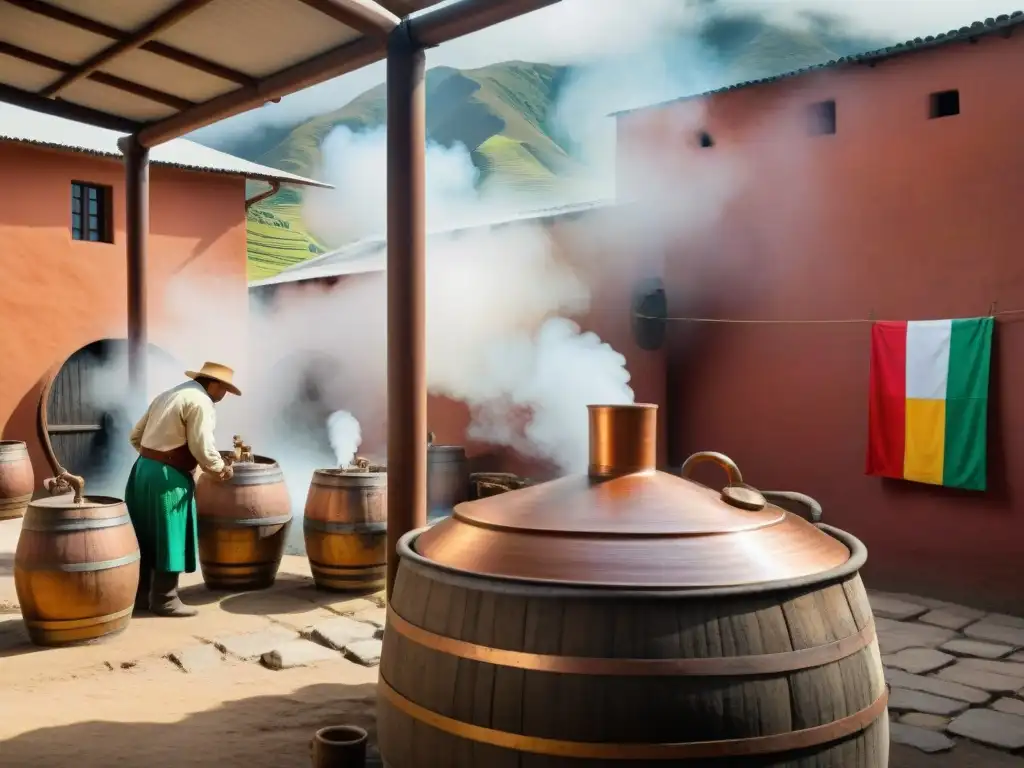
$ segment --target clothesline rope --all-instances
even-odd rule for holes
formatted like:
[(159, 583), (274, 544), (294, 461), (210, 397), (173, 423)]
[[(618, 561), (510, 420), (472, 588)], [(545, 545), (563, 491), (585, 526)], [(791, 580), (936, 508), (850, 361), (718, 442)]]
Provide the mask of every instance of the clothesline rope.
[[(659, 317), (638, 313), (634, 313), (638, 319), (657, 320), (668, 322), (677, 322), (729, 324), (780, 325), (807, 325), (830, 324), (868, 324), (881, 320), (868, 318), (826, 319), (742, 319), (720, 318), (686, 317)], [(1024, 314), (1024, 309), (1014, 309), (1010, 310), (1002, 310), (988, 313), (984, 316), (1000, 317), (1005, 316)]]

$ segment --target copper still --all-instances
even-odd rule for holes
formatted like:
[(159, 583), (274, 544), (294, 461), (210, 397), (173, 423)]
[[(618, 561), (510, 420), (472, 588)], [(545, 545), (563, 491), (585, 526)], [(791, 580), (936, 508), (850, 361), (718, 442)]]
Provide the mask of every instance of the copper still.
[[(222, 456), (232, 464), (234, 475), (228, 482), (222, 482), (201, 472), (196, 480), (195, 493), (197, 511), (199, 563), (205, 585), (211, 589), (241, 591), (268, 588), (274, 583), (284, 551), (288, 532), (292, 520), (291, 503), (281, 467), (271, 458), (251, 454), (251, 447), (237, 442), (235, 451), (221, 451)], [(237, 456), (246, 453), (245, 460), (236, 460)]]
[(306, 500), (303, 522), (305, 547), (315, 584), (320, 589), (338, 591), (375, 591), (383, 588), (386, 576), (387, 478), (385, 468), (357, 457), (352, 467), (319, 469), (314, 472)]
[[(383, 761), (392, 768), (412, 768), (428, 747), (460, 768), (538, 756), (545, 765), (571, 767), (665, 764), (880, 768), (888, 766), (887, 696), (871, 611), (858, 571), (867, 559), (864, 544), (841, 530), (809, 522), (745, 483), (738, 467), (723, 454), (701, 452), (688, 459), (680, 477), (656, 471), (656, 405), (590, 406), (590, 462), (588, 474), (564, 478), (459, 505), (451, 518), (405, 536), (399, 544), (400, 564), (387, 620), (378, 688), (378, 732)], [(687, 478), (694, 466), (707, 461), (720, 467), (727, 478), (723, 488), (712, 490)], [(784, 494), (788, 507), (807, 497)]]

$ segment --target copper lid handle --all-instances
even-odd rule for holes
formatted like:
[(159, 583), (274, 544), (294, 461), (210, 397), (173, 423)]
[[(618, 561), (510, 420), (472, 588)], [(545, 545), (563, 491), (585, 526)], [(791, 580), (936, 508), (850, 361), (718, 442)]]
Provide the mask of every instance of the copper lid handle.
[(718, 452), (705, 451), (695, 453), (686, 459), (680, 471), (682, 477), (689, 479), (692, 468), (703, 463), (714, 463), (723, 469), (727, 473), (729, 485), (743, 485), (744, 483), (741, 472), (736, 464), (727, 456)]
[(699, 452), (690, 456), (684, 463), (681, 469), (681, 475), (685, 478), (689, 478), (689, 470), (698, 464), (709, 462), (715, 463), (725, 471), (728, 477), (728, 484), (721, 492), (721, 500), (735, 507), (749, 511), (761, 511), (767, 504), (767, 499), (757, 490), (743, 483), (742, 475), (738, 467), (733, 461), (723, 454), (715, 452)]

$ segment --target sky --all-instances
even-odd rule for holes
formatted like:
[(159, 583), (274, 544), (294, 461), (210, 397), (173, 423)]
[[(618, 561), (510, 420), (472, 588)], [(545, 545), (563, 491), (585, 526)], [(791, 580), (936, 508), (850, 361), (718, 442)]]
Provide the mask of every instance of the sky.
[[(848, 24), (850, 33), (869, 35), (893, 43), (947, 31), (1015, 10), (1007, 0), (563, 0), (556, 4), (514, 20), (450, 42), (427, 52), (427, 67), (443, 65), (466, 69), (512, 60), (558, 64), (580, 64), (599, 61), (605, 57), (620, 57), (698, 23), (710, 13), (755, 12), (777, 23), (799, 26), (807, 13), (829, 14)], [(291, 124), (340, 106), (385, 80), (384, 62), (378, 63), (324, 83), (196, 132), (192, 138), (214, 138), (246, 132), (259, 123)], [(456, 4), (462, 0), (446, 0), (445, 5)]]

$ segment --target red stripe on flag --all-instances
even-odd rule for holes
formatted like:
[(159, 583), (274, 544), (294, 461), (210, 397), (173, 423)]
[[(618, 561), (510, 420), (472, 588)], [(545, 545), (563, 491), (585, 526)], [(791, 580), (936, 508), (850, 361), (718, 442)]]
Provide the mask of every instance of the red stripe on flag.
[(869, 475), (902, 478), (904, 473), (906, 386), (906, 354), (907, 322), (877, 322), (872, 325), (869, 396), (869, 432), (866, 471)]

